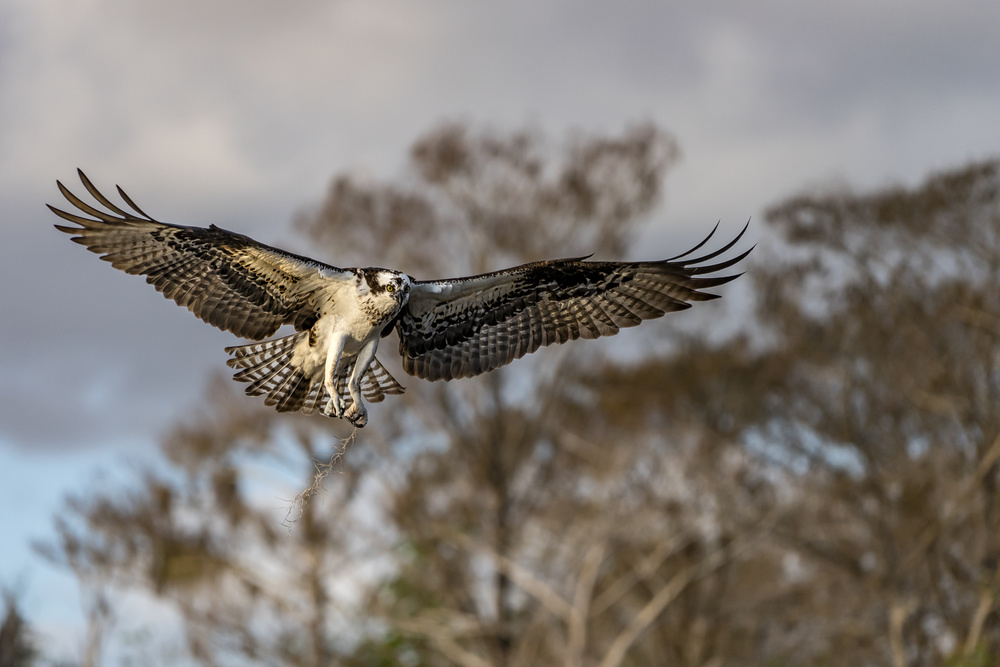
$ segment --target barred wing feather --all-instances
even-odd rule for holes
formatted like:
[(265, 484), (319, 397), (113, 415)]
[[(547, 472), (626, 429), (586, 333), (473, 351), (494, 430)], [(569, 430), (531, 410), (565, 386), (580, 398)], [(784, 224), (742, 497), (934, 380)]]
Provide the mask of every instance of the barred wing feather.
[(433, 281), (414, 281), (409, 301), (396, 322), (404, 371), (427, 380), (463, 378), (486, 373), (547, 345), (613, 335), (623, 328), (690, 307), (690, 302), (716, 299), (717, 295), (700, 291), (727, 283), (741, 274), (704, 277), (735, 265), (749, 254), (750, 250), (730, 259), (712, 264), (705, 264), (734, 247), (746, 231), (746, 226), (736, 238), (719, 250), (699, 257), (688, 258), (711, 238), (715, 230), (695, 248), (674, 258), (653, 262), (593, 262), (578, 258), (537, 262), (473, 277)]
[(293, 324), (299, 331), (312, 326), (318, 316), (310, 296), (315, 291), (320, 274), (353, 277), (351, 273), (256, 242), (248, 237), (212, 226), (205, 228), (174, 225), (157, 221), (146, 214), (118, 187), (118, 192), (131, 211), (125, 210), (109, 201), (80, 170), (82, 184), (103, 210), (84, 202), (59, 182), (60, 192), (80, 213), (71, 213), (49, 206), (56, 215), (79, 226), (56, 226), (60, 231), (73, 235), (74, 240), (124, 272), (141, 275), (159, 291), (206, 322), (241, 337), (259, 340), (271, 335), (283, 324)]

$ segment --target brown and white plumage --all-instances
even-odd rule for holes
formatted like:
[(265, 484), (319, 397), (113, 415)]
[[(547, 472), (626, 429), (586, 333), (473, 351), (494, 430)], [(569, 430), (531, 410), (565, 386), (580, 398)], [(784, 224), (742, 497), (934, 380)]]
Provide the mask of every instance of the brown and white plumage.
[[(226, 348), (232, 357), (227, 364), (239, 370), (234, 375), (234, 380), (250, 383), (246, 390), (247, 394), (252, 396), (265, 395), (265, 405), (274, 405), (278, 411), (300, 411), (305, 414), (311, 414), (326, 402), (327, 393), (322, 381), (313, 382), (290, 364), (295, 346), (309, 334), (305, 332), (295, 335), (248, 345)], [(364, 398), (373, 403), (382, 402), (387, 395), (403, 394), (404, 390), (381, 364), (378, 360), (373, 358), (361, 382), (361, 391)], [(348, 373), (336, 379), (335, 387), (343, 401), (350, 397), (347, 382)]]
[(367, 414), (362, 397), (374, 403), (404, 390), (374, 357), (380, 337), (396, 329), (404, 371), (427, 380), (449, 380), (490, 372), (546, 345), (610, 335), (645, 320), (690, 307), (691, 302), (718, 298), (701, 290), (725, 284), (740, 275), (706, 276), (737, 264), (751, 251), (713, 264), (705, 264), (731, 249), (747, 229), (718, 251), (691, 258), (714, 234), (690, 251), (659, 262), (595, 262), (580, 258), (537, 262), (477, 276), (420, 282), (393, 270), (369, 268), (342, 269), (258, 243), (248, 237), (213, 226), (203, 228), (164, 224), (146, 215), (120, 188), (119, 194), (131, 211), (119, 207), (102, 194), (81, 171), (81, 182), (102, 209), (82, 201), (59, 182), (58, 189), (79, 214), (49, 207), (56, 215), (78, 226), (55, 226), (120, 270), (144, 276), (155, 288), (208, 323), (247, 339), (260, 340), (274, 334), (282, 324), (292, 325), (298, 333), (274, 340), (228, 348), (236, 380), (249, 383), (247, 394), (266, 396), (265, 403), (283, 411), (321, 412), (365, 425)]
[(314, 322), (315, 306), (310, 300), (318, 286), (317, 272), (347, 276), (352, 273), (259, 243), (248, 237), (216, 227), (202, 228), (166, 224), (149, 217), (118, 187), (119, 194), (133, 211), (122, 210), (101, 194), (81, 170), (79, 174), (85, 188), (107, 211), (102, 211), (82, 201), (57, 180), (58, 189), (70, 203), (90, 218), (49, 207), (57, 215), (82, 227), (55, 226), (61, 231), (75, 235), (72, 240), (99, 254), (114, 267), (131, 274), (145, 275), (147, 282), (206, 322), (243, 338), (260, 339), (274, 334), (283, 323), (295, 324), (297, 330), (307, 329)]

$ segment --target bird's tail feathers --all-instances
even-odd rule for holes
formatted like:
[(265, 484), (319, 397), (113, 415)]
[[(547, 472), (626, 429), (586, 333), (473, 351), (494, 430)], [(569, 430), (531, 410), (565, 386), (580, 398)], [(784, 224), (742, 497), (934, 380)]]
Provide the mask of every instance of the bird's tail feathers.
[[(383, 401), (387, 395), (400, 395), (406, 391), (374, 356), (361, 382), (361, 390), (364, 397), (368, 402), (375, 403)], [(347, 381), (349, 374), (338, 378), (337, 388), (343, 397), (348, 396)]]
[[(325, 407), (329, 400), (329, 394), (324, 385), (322, 371), (309, 377), (291, 363), (296, 345), (309, 334), (304, 332), (281, 338), (247, 345), (225, 348), (231, 357), (226, 363), (237, 370), (232, 379), (250, 384), (245, 391), (250, 396), (265, 395), (265, 405), (274, 406), (280, 412), (300, 411), (305, 414), (310, 414)], [(377, 359), (373, 359), (362, 379), (361, 390), (366, 401), (373, 403), (381, 402), (388, 395), (402, 394), (405, 390), (388, 372)], [(343, 398), (349, 397), (347, 382), (353, 370), (353, 358), (336, 380), (336, 389)]]

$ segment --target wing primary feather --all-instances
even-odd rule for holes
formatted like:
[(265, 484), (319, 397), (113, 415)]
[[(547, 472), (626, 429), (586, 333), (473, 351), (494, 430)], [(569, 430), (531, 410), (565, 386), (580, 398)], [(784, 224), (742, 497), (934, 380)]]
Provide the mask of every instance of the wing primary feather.
[(712, 299), (720, 297), (718, 295), (707, 294), (696, 290), (708, 289), (727, 284), (743, 275), (743, 272), (725, 276), (707, 278), (692, 278), (692, 289), (694, 293), (703, 297)]
[(694, 247), (683, 253), (670, 258), (664, 261), (670, 262), (678, 260), (694, 253), (702, 247), (713, 237), (721, 222), (720, 219), (704, 239)]
[(64, 185), (59, 181), (57, 181), (57, 186), (63, 196), (76, 208), (104, 222), (109, 223), (118, 222), (121, 220), (110, 214), (95, 208), (82, 200), (74, 194)]
[(693, 267), (688, 269), (693, 274), (697, 274), (710, 273), (723, 270), (736, 264), (746, 258), (755, 247), (753, 245), (749, 250), (729, 260), (715, 264), (706, 266)]
[(97, 189), (92, 182), (80, 168), (77, 171), (82, 183), (89, 194), (103, 206), (108, 209), (121, 216), (130, 217), (131, 215), (112, 202)]
[[(93, 225), (96, 221), (61, 210), (49, 204), (45, 205), (55, 214), (61, 218), (71, 222), (86, 226)], [(82, 230), (79, 228), (73, 228), (56, 225), (56, 228), (67, 233), (77, 233)]]
[(131, 207), (134, 211), (148, 220), (151, 221), (155, 220), (140, 208), (135, 203), (119, 185), (115, 185), (119, 194), (129, 207)]
[[(749, 225), (749, 220), (738, 235), (723, 247), (713, 252), (694, 259), (689, 259), (681, 263), (687, 265), (698, 264), (712, 259), (726, 252), (739, 242), (748, 229)], [(745, 256), (745, 254), (741, 256), (741, 258)]]

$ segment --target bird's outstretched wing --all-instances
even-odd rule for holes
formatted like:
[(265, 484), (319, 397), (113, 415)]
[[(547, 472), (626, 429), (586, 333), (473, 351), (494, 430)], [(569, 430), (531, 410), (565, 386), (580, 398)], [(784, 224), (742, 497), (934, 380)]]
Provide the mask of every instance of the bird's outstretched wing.
[(123, 210), (98, 191), (82, 171), (78, 172), (83, 185), (104, 211), (82, 201), (58, 181), (59, 192), (83, 215), (48, 206), (55, 214), (79, 227), (55, 225), (60, 231), (73, 235), (74, 240), (124, 272), (142, 275), (159, 291), (206, 322), (243, 338), (260, 339), (271, 335), (283, 324), (292, 324), (300, 330), (310, 327), (318, 316), (312, 296), (321, 278), (340, 277), (346, 280), (355, 277), (352, 273), (261, 244), (248, 237), (212, 226), (205, 228), (174, 225), (157, 221), (145, 214), (119, 186), (118, 192), (131, 211)]
[(731, 259), (711, 264), (704, 264), (731, 249), (746, 232), (746, 226), (735, 239), (721, 249), (699, 257), (688, 258), (710, 239), (715, 231), (693, 249), (669, 260), (650, 262), (592, 262), (579, 258), (537, 262), (479, 276), (435, 281), (414, 281), (408, 303), (396, 321), (404, 370), (412, 375), (430, 380), (468, 377), (491, 371), (543, 346), (581, 338), (589, 339), (616, 334), (619, 329), (690, 307), (690, 301), (707, 301), (718, 297), (700, 290), (725, 284), (741, 274), (711, 277), (702, 276), (723, 270), (743, 260), (753, 248)]

